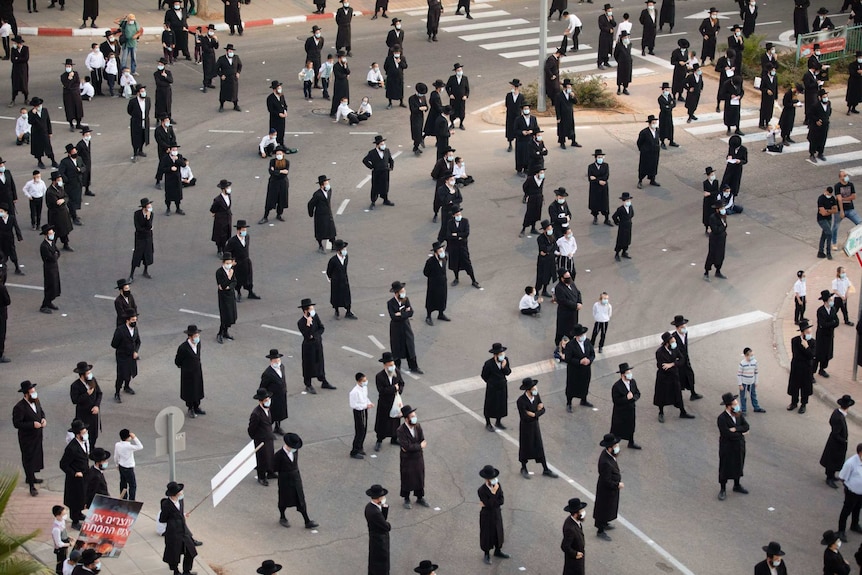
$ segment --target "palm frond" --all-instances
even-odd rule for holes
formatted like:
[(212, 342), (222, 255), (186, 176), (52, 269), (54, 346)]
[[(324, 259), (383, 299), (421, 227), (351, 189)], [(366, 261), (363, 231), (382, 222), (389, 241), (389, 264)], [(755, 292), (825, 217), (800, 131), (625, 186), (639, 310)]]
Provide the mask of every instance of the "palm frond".
[(8, 469), (0, 469), (0, 575), (50, 575), (52, 570), (32, 557), (23, 549), (23, 545), (37, 536), (39, 532), (38, 530), (27, 534), (13, 534), (9, 529), (9, 525), (3, 518), (9, 502), (19, 480), (19, 472)]

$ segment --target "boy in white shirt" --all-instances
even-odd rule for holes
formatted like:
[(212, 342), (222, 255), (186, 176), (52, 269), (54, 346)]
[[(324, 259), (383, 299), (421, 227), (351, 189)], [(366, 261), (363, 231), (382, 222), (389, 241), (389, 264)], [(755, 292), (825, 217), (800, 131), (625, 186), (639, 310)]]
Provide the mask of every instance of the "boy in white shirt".
[(263, 137), (259, 144), (259, 151), (261, 158), (269, 157), (273, 154), (275, 149), (278, 145), (277, 138), (277, 131), (275, 128), (271, 128), (269, 134)]
[(455, 157), (453, 167), (453, 174), (456, 179), (456, 183), (462, 186), (467, 186), (475, 182), (474, 181), (473, 177), (467, 174), (465, 164), (461, 157)]
[(355, 374), (356, 384), (349, 394), (349, 404), (353, 411), (353, 415), (355, 432), (350, 457), (356, 459), (364, 459), (365, 454), (363, 446), (367, 431), (368, 408), (373, 408), (374, 404), (369, 401), (367, 389), (368, 382), (366, 376), (360, 372)]
[(1, 24), (0, 25), (0, 39), (2, 39), (2, 43), (4, 50), (5, 54), (2, 60), (10, 60), (11, 40), (12, 32), (12, 28), (10, 24), (4, 19), (0, 19)]
[(20, 146), (21, 145), (30, 143), (30, 138), (31, 126), (28, 120), (28, 110), (25, 108), (21, 108), (19, 116), (16, 120), (15, 130), (16, 136), (16, 145)]
[(624, 13), (622, 22), (618, 23), (614, 39), (615, 43), (619, 41), (621, 33), (625, 31), (631, 34), (632, 28), (632, 24), (629, 13)]
[(562, 15), (567, 21), (567, 28), (564, 33), (564, 37), (571, 38), (572, 47), (571, 52), (577, 52), (579, 47), (579, 42), (578, 38), (582, 28), (582, 22), (575, 14), (565, 10)]
[(123, 68), (119, 83), (122, 88), (122, 95), (127, 99), (131, 99), (135, 91), (134, 87), (138, 84), (128, 67)]
[(106, 64), (106, 59), (99, 48), (98, 44), (94, 43), (91, 46), (91, 51), (87, 56), (85, 60), (85, 65), (91, 76), (96, 95), (102, 96), (102, 89), (103, 75)]
[(755, 413), (765, 413), (766, 411), (760, 407), (757, 399), (756, 386), (758, 378), (758, 365), (752, 349), (747, 347), (743, 351), (743, 359), (740, 361), (738, 371), (739, 398), (741, 406), (741, 411), (744, 415), (747, 410), (746, 396), (750, 394), (752, 404)]
[(523, 295), (519, 303), (519, 309), (521, 314), (525, 315), (538, 316), (541, 311), (541, 304), (543, 301), (543, 297), (536, 297), (534, 286), (527, 286), (525, 289), (525, 295)]
[(597, 349), (598, 353), (602, 353), (608, 327), (609, 321), (612, 315), (612, 306), (609, 302), (609, 297), (607, 292), (602, 292), (599, 299), (593, 305), (592, 311), (594, 319), (594, 325), (590, 342), (595, 346), (597, 335), (600, 335)]
[(327, 100), (331, 99), (328, 90), (334, 62), (334, 58), (332, 54), (328, 54), (326, 61), (322, 63), (318, 72), (318, 76), (322, 87), (322, 97)]
[(124, 499), (135, 501), (136, 489), (135, 464), (134, 452), (144, 449), (139, 439), (127, 429), (122, 429), (119, 433), (121, 441), (115, 443), (114, 455), (114, 459), (118, 467), (120, 478), (120, 488), (122, 494), (125, 489)]
[(112, 51), (108, 56), (105, 67), (105, 76), (109, 89), (109, 93), (110, 97), (114, 97), (114, 87), (117, 79), (118, 71), (118, 66), (116, 56)]
[(363, 121), (368, 119), (372, 116), (373, 112), (370, 102), (368, 97), (363, 97), (360, 104), (359, 109), (357, 112), (357, 117), (359, 121)]
[(68, 516), (65, 512), (65, 507), (61, 505), (55, 505), (51, 508), (54, 519), (52, 526), (52, 539), (54, 548), (54, 552), (57, 558), (55, 572), (59, 575), (63, 575), (63, 566), (67, 556), (67, 551), (70, 546), (70, 542), (68, 534), (66, 530), (66, 520)]
[(183, 157), (183, 164), (180, 169), (181, 177), (182, 187), (192, 187), (196, 185), (196, 178), (193, 173), (190, 167), (188, 158)]
[(794, 302), (795, 306), (794, 317), (794, 323), (797, 325), (806, 320), (804, 316), (806, 308), (806, 296), (807, 292), (806, 285), (806, 279), (804, 270), (799, 270), (797, 273), (797, 280), (794, 285), (793, 289), (794, 293)]
[(348, 98), (341, 98), (341, 101), (337, 109), (336, 118), (333, 122), (338, 123), (343, 119), (347, 119), (350, 126), (356, 125), (360, 121), (354, 110), (349, 107)]
[(384, 80), (382, 75), (379, 69), (379, 65), (375, 62), (372, 62), (368, 73), (366, 78), (368, 86), (375, 88), (375, 89), (384, 87)]
[(39, 170), (34, 170), (32, 174), (32, 179), (25, 183), (22, 189), (23, 194), (29, 199), (31, 226), (34, 231), (41, 228), (41, 218), (43, 202), (43, 198), (47, 190), (47, 186), (41, 178), (41, 174)]
[(836, 314), (839, 310), (842, 312), (845, 324), (849, 326), (854, 326), (853, 322), (849, 320), (847, 304), (847, 293), (852, 284), (849, 278), (847, 278), (846, 270), (843, 266), (839, 266), (836, 271), (836, 277), (832, 281), (832, 292), (834, 295), (834, 299), (836, 310)]
[(81, 555), (81, 551), (76, 549), (71, 551), (69, 555), (69, 558), (64, 561), (62, 569), (62, 575), (71, 575), (80, 559)]
[(95, 90), (91, 82), (91, 76), (85, 76), (84, 81), (80, 87), (80, 91), (82, 99), (88, 101), (92, 99), (95, 95)]

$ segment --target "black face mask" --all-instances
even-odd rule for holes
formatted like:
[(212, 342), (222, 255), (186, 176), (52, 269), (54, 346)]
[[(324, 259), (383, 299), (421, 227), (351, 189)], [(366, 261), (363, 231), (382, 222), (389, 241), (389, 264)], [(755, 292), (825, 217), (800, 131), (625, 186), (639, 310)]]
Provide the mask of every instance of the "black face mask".
[(123, 294), (127, 296), (130, 294), (130, 289), (123, 289)]
[(129, 322), (129, 327), (134, 328), (136, 327), (137, 323), (136, 321), (132, 321), (134, 322)]
[(572, 278), (563, 278), (563, 282), (566, 284), (570, 284), (572, 282)]
[(77, 158), (78, 156), (78, 154), (76, 153), (69, 154), (71, 155), (69, 156), (73, 159)]

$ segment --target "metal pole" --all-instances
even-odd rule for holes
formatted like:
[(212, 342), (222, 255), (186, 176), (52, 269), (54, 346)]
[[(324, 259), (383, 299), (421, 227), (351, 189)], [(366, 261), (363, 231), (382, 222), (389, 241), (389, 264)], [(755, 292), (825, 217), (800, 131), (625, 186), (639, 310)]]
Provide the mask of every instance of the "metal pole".
[(544, 64), (547, 57), (547, 45), (548, 23), (547, 14), (549, 9), (548, 4), (548, 0), (540, 0), (540, 42), (538, 74), (537, 109), (540, 112), (546, 112), (546, 106), (544, 72)]
[(176, 481), (176, 468), (175, 435), (174, 428), (173, 413), (169, 412), (167, 414), (167, 435), (166, 439), (167, 447), (167, 451), (169, 459), (169, 481), (172, 482)]
[[(858, 381), (857, 376), (859, 359), (860, 334), (857, 326), (857, 330), (855, 340), (854, 359), (852, 377), (854, 382)], [(856, 320), (858, 321), (862, 320), (862, 294), (860, 294), (858, 307)], [(857, 260), (862, 267), (862, 259), (857, 251), (856, 256)], [(846, 307), (846, 300), (845, 305)]]

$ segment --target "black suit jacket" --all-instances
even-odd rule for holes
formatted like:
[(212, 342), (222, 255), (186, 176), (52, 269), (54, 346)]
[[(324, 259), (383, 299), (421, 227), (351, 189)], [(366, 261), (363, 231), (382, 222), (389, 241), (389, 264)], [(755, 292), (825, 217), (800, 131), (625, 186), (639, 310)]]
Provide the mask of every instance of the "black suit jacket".
[(259, 404), (251, 413), (247, 430), (249, 437), (257, 442), (270, 441), (274, 439), (272, 428), (272, 418)]
[(111, 347), (115, 349), (115, 354), (118, 361), (123, 360), (132, 360), (134, 353), (139, 351), (141, 343), (137, 327), (133, 328), (134, 335), (131, 336), (127, 327), (124, 323), (116, 327), (111, 343)]
[(362, 161), (365, 166), (373, 171), (391, 171), (394, 167), (394, 161), (392, 158), (390, 150), (387, 149), (383, 151), (383, 157), (381, 157), (376, 147), (366, 154)]
[[(127, 311), (133, 311), (137, 314), (137, 306), (134, 297), (130, 292), (128, 295), (128, 302), (122, 294), (117, 296), (114, 301), (115, 308), (117, 316), (116, 325), (120, 326), (124, 324), (125, 320), (124, 316)], [(139, 212), (135, 212), (136, 219)]]
[(85, 506), (88, 507), (91, 505), (95, 495), (99, 494), (109, 496), (108, 488), (106, 480), (102, 471), (93, 466), (89, 468), (85, 474)]
[[(771, 575), (771, 572), (767, 558), (755, 565), (754, 570), (754, 575)], [(787, 569), (783, 558), (779, 565), (776, 569), (778, 575), (787, 575)]]

